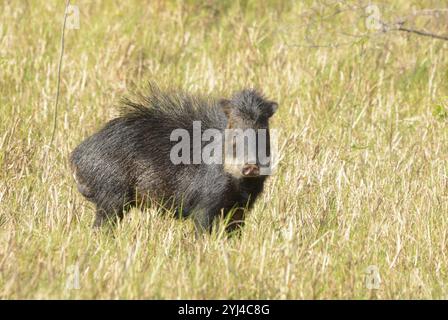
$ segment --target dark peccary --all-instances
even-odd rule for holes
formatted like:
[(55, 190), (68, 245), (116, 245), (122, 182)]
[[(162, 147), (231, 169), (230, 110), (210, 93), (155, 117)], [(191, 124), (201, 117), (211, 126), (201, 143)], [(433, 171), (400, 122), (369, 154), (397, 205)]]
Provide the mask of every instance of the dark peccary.
[[(277, 109), (277, 103), (267, 100), (255, 90), (243, 90), (234, 94), (231, 99), (216, 100), (193, 97), (183, 93), (164, 93), (152, 85), (148, 96), (139, 96), (138, 103), (125, 98), (121, 115), (107, 123), (101, 130), (85, 140), (72, 152), (70, 160), (80, 192), (84, 197), (96, 205), (96, 218), (93, 227), (99, 227), (106, 221), (115, 221), (131, 208), (149, 200), (156, 203), (172, 203), (172, 208), (183, 216), (192, 216), (197, 229), (210, 231), (215, 217), (220, 216), (229, 217), (227, 229), (232, 230), (243, 224), (245, 212), (252, 207), (256, 199), (262, 191), (266, 176), (260, 175), (258, 164), (225, 165), (221, 164), (173, 164), (170, 158), (170, 150), (178, 141), (170, 141), (171, 131), (180, 128), (186, 129), (192, 138), (192, 121), (201, 121), (201, 129), (215, 128), (222, 132), (227, 128), (253, 129), (268, 128), (268, 121)], [(269, 139), (266, 145), (269, 153)], [(235, 143), (230, 140), (223, 143)]]

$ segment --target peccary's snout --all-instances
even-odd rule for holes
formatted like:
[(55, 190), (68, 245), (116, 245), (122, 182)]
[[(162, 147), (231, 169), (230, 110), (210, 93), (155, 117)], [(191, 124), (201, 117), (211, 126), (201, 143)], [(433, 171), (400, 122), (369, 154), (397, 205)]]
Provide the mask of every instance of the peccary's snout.
[(246, 177), (256, 177), (260, 175), (260, 169), (258, 165), (254, 164), (246, 164), (245, 166), (244, 164), (242, 171), (242, 175)]

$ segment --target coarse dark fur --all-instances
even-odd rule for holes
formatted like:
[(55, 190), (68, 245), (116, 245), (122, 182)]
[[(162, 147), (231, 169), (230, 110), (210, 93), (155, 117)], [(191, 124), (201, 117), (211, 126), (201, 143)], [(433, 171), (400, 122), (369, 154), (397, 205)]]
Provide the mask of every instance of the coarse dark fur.
[(232, 230), (243, 223), (246, 210), (251, 208), (263, 189), (266, 176), (246, 177), (237, 174), (241, 168), (228, 167), (222, 164), (173, 164), (170, 159), (170, 150), (176, 143), (169, 140), (173, 129), (184, 128), (192, 135), (192, 121), (201, 121), (201, 129), (214, 128), (223, 131), (227, 128), (268, 128), (268, 121), (277, 108), (277, 103), (267, 100), (255, 90), (243, 90), (234, 94), (233, 98), (217, 100), (194, 97), (183, 93), (163, 92), (151, 84), (149, 95), (141, 96), (136, 101), (124, 100), (121, 115), (107, 123), (102, 129), (82, 142), (71, 154), (70, 161), (81, 194), (96, 205), (97, 210), (94, 226), (99, 227), (106, 221), (113, 221), (121, 217), (130, 207), (149, 202), (168, 205), (182, 216), (192, 216), (198, 229), (203, 230), (211, 230), (214, 219), (219, 216), (227, 217), (232, 212), (227, 229)]

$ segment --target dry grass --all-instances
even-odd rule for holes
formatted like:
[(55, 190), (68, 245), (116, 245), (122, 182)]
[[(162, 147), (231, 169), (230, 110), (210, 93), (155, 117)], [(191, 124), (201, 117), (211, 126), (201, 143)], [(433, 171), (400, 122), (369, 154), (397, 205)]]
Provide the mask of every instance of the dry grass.
[[(61, 90), (60, 111), (54, 145), (48, 148), (51, 132), (61, 23), (65, 1), (0, 1), (0, 298), (395, 298), (448, 298), (447, 276), (448, 206), (448, 53), (448, 43), (406, 34), (392, 33), (337, 48), (310, 48), (302, 45), (306, 30), (300, 27), (300, 13), (316, 5), (309, 2), (210, 2), (206, 4), (154, 1), (144, 6), (140, 1), (79, 1), (81, 29), (67, 31)], [(210, 237), (196, 241), (189, 221), (177, 222), (152, 209), (142, 212), (133, 210), (113, 234), (90, 232), (94, 209), (77, 193), (67, 162), (69, 152), (82, 140), (115, 115), (114, 104), (130, 88), (143, 86), (150, 79), (162, 86), (177, 86), (192, 92), (226, 95), (243, 86), (257, 86), (281, 104), (273, 126), (282, 129), (280, 137), (282, 160), (277, 174), (271, 177), (240, 238)], [(344, 19), (331, 20), (335, 27), (320, 40), (343, 41), (337, 30), (363, 28), (356, 21), (357, 12), (347, 12)], [(413, 5), (422, 8), (442, 7), (436, 1), (399, 1), (389, 8), (391, 16), (408, 13)], [(366, 267), (377, 265), (382, 282), (376, 291), (365, 286)], [(65, 288), (74, 269), (78, 268), (80, 289)], [(447, 23), (429, 26), (447, 31)]]

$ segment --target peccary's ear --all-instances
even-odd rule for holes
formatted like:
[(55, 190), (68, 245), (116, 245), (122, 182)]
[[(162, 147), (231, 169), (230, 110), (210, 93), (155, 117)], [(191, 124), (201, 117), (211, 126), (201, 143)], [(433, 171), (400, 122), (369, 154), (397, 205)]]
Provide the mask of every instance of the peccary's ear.
[(274, 101), (267, 101), (265, 105), (266, 105), (267, 115), (269, 117), (270, 117), (277, 111), (278, 107), (278, 103)]
[(220, 99), (218, 102), (219, 105), (227, 117), (229, 117), (231, 112), (232, 107), (231, 102), (230, 100), (226, 99)]

